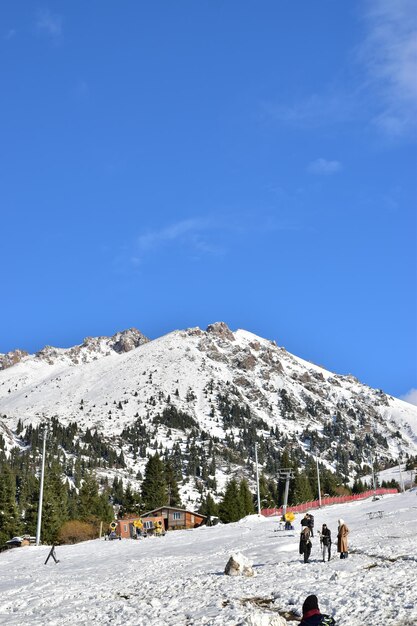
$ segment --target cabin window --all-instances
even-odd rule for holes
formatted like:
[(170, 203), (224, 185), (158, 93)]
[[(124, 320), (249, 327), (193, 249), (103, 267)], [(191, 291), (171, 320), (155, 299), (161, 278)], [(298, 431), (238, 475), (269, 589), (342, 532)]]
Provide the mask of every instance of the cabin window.
[(181, 513), (179, 512), (174, 512), (173, 515), (173, 519), (176, 520), (180, 520), (181, 518)]
[(125, 523), (124, 528), (124, 532), (127, 532), (127, 526)]

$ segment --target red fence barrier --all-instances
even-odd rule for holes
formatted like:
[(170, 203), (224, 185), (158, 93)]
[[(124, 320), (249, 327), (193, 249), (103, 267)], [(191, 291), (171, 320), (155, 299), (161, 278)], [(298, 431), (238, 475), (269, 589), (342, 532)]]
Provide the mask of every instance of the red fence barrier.
[[(321, 499), (321, 505), (324, 506), (335, 504), (345, 503), (369, 498), (375, 495), (382, 495), (399, 493), (397, 489), (380, 488), (375, 490), (371, 490), (354, 495), (349, 495), (333, 497), (326, 497)], [(301, 513), (319, 507), (319, 500), (314, 500), (316, 501), (307, 502), (293, 506), (287, 506), (287, 512)], [(267, 517), (275, 515), (282, 515), (282, 507), (280, 508), (261, 509), (261, 514)]]

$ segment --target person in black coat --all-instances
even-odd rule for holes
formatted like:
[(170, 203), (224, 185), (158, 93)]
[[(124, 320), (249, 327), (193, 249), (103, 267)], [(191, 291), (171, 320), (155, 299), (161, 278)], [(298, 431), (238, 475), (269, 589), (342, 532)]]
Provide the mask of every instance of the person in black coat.
[(326, 561), (326, 552), (329, 560), (331, 559), (331, 532), (327, 525), (323, 523), (322, 530), (320, 536), (320, 540), (322, 548), (323, 554), (323, 561)]
[(314, 516), (311, 514), (309, 514), (308, 519), (308, 526), (311, 532), (311, 536), (314, 537), (314, 531), (313, 533), (314, 525)]
[(301, 521), (301, 525), (304, 527), (307, 526), (310, 530), (312, 538), (314, 535), (313, 528), (314, 530), (314, 516), (307, 512), (306, 512), (304, 517), (303, 517)]
[(336, 624), (335, 620), (330, 616), (325, 614), (321, 614), (318, 605), (318, 599), (316, 595), (310, 595), (305, 600), (302, 608), (303, 618), (299, 626), (335, 626)]

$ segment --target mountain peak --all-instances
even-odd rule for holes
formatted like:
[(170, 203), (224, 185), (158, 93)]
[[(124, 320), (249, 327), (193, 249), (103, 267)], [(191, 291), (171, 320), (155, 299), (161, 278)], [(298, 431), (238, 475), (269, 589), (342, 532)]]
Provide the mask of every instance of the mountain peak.
[(219, 321), (221, 322), (216, 322), (207, 326), (206, 331), (208, 333), (216, 335), (223, 339), (227, 339), (231, 341), (236, 341), (233, 333), (230, 329), (225, 322)]
[(28, 356), (28, 353), (20, 349), (16, 349), (5, 354), (0, 354), (0, 370), (2, 370), (10, 367), (21, 361), (24, 357)]

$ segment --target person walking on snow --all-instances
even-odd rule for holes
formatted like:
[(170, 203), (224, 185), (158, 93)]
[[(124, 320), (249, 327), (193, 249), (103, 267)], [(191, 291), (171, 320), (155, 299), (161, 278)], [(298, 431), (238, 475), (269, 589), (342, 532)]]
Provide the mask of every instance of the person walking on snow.
[(329, 562), (331, 558), (331, 532), (327, 525), (323, 523), (322, 530), (320, 536), (320, 542), (322, 547), (323, 557), (323, 561), (326, 561), (326, 552), (328, 557)]
[(348, 539), (349, 529), (345, 523), (343, 519), (338, 519), (338, 545), (337, 549), (340, 554), (340, 559), (344, 559), (348, 557)]
[(318, 605), (318, 599), (316, 595), (310, 595), (305, 600), (302, 608), (303, 618), (299, 626), (336, 626), (335, 620), (330, 616), (325, 614), (321, 614)]

